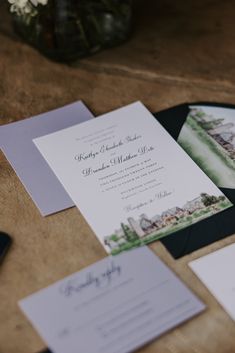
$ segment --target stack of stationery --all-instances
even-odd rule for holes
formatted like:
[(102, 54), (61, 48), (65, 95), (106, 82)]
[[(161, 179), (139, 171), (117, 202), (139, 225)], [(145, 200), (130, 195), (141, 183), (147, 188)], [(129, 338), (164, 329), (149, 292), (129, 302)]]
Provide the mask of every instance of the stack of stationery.
[[(54, 353), (85, 351), (89, 353), (104, 352), (123, 353), (132, 351), (202, 311), (206, 307), (190, 291), (145, 245), (160, 239), (171, 254), (178, 258), (233, 233), (235, 229), (234, 191), (235, 185), (234, 171), (235, 147), (234, 109), (230, 107), (218, 107), (200, 104), (183, 105), (152, 115), (141, 102), (136, 102), (95, 119), (81, 101), (60, 109), (18, 122), (0, 127), (1, 148), (35, 202), (44, 217), (76, 205), (108, 254), (113, 255), (38, 292), (21, 301), (20, 306)], [(234, 291), (225, 280), (226, 293), (221, 293), (217, 285), (214, 264), (221, 260), (224, 273), (230, 265), (224, 262), (226, 254), (231, 261), (235, 252), (232, 247), (193, 262), (189, 265), (234, 317), (234, 299), (229, 297)]]

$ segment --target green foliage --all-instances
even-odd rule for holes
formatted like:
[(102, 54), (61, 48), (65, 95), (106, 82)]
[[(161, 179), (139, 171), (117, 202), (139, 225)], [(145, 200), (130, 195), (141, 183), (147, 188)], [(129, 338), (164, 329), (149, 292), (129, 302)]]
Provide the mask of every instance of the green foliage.
[(119, 238), (118, 237), (116, 234), (112, 234), (109, 238), (111, 240), (115, 242), (117, 242)]
[(219, 196), (218, 199), (219, 201), (223, 201), (226, 200), (226, 197), (223, 195)]
[[(226, 150), (221, 147), (214, 139), (210, 137), (206, 131), (191, 117), (188, 117), (186, 123), (189, 126), (195, 131), (202, 142), (206, 144), (211, 151), (215, 153), (218, 158), (230, 168), (234, 170), (235, 172), (235, 166), (234, 161), (232, 161)], [(180, 141), (179, 142), (181, 145)]]
[(191, 111), (190, 115), (192, 118), (196, 118), (194, 117), (201, 119), (206, 115), (202, 110), (198, 110), (195, 112), (194, 110), (193, 114)]
[(141, 240), (138, 240), (124, 244), (120, 245), (118, 249), (115, 249), (111, 251), (112, 256), (113, 255), (116, 255), (124, 251), (126, 251), (136, 247), (138, 247), (142, 244)]
[(131, 229), (128, 225), (126, 225), (123, 223), (121, 223), (121, 227), (124, 233), (125, 237), (128, 242), (132, 242), (138, 239), (138, 235), (132, 230)]
[(216, 119), (218, 120), (214, 120), (207, 122), (200, 122), (200, 127), (201, 125), (203, 129), (208, 130), (216, 128), (224, 119)]
[(230, 201), (228, 200), (227, 200), (220, 202), (218, 205), (218, 206), (220, 209), (224, 209), (230, 207), (231, 205)]
[(185, 151), (194, 161), (205, 173), (208, 177), (209, 176), (212, 181), (217, 185), (219, 185), (220, 179), (218, 175), (212, 172), (210, 168), (209, 169), (208, 164), (203, 157), (198, 157), (200, 156), (196, 155), (194, 150), (190, 144), (191, 143), (187, 141), (181, 138), (181, 139), (177, 140), (180, 145)]
[(201, 196), (203, 204), (207, 207), (214, 204), (218, 202), (218, 198), (217, 197), (213, 195), (209, 195), (206, 193), (201, 193)]

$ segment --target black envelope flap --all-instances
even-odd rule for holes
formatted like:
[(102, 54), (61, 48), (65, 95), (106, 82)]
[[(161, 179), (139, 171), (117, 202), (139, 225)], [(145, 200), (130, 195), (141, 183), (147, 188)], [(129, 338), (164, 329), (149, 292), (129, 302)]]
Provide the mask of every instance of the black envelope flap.
[[(163, 244), (172, 255), (176, 259), (188, 254), (203, 247), (228, 236), (235, 233), (235, 207), (232, 207), (224, 211), (201, 221), (189, 227), (168, 236), (160, 240)], [(228, 108), (235, 109), (235, 105), (205, 102), (182, 104), (153, 114), (155, 117), (176, 141), (186, 120), (190, 110), (189, 107), (195, 105)], [(235, 189), (223, 188), (219, 188), (228, 198), (231, 202), (235, 204)], [(235, 110), (234, 111), (234, 121), (235, 119)]]

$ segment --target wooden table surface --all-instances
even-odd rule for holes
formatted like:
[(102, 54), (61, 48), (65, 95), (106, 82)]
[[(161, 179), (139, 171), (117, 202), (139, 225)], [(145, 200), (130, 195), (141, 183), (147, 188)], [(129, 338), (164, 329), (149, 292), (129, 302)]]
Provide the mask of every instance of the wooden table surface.
[[(3, 0), (0, 5), (1, 20), (0, 29), (0, 124), (8, 123), (47, 111), (77, 100), (82, 99), (96, 116), (140, 99), (151, 111), (157, 111), (180, 103), (204, 100), (218, 102), (235, 103), (235, 3), (231, 0), (201, 0), (195, 1), (171, 0), (135, 0), (135, 28), (131, 39), (123, 45), (82, 60), (73, 67), (51, 62), (23, 43), (13, 33)], [(77, 208), (73, 208), (45, 218), (42, 217), (4, 156), (0, 152), (0, 229), (12, 235), (14, 241), (12, 247), (0, 269), (0, 353), (36, 353), (46, 346), (16, 305), (18, 300), (48, 285), (105, 257), (105, 252)], [(140, 351), (147, 353), (235, 353), (235, 324), (187, 266), (188, 262), (230, 243), (235, 242), (235, 234), (176, 261), (171, 256), (158, 241), (150, 246), (209, 307), (206, 312), (166, 334)]]

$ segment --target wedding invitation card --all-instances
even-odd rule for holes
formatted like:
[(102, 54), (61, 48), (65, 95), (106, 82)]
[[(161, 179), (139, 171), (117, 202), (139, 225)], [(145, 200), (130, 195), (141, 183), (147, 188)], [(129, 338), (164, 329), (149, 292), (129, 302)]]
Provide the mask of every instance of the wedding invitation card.
[(108, 257), (87, 268), (64, 279), (20, 301), (19, 305), (47, 344), (53, 353), (76, 353), (80, 352), (93, 353), (126, 353), (137, 349), (167, 331), (203, 311), (205, 306), (153, 252), (146, 247), (142, 247), (114, 257)]
[(122, 251), (145, 244), (187, 227), (192, 224), (231, 207), (231, 203), (154, 118), (150, 112), (139, 102), (137, 102), (87, 122), (35, 139), (34, 142), (92, 228), (107, 251), (116, 254)]
[(232, 244), (210, 254), (193, 261), (189, 263), (189, 266), (204, 284), (208, 288), (218, 301), (231, 317), (235, 321), (235, 279), (233, 274), (235, 266), (235, 244)]
[(80, 101), (46, 113), (16, 122), (0, 126), (0, 147), (38, 208), (42, 215), (45, 216), (65, 209), (74, 206), (73, 202), (66, 192), (61, 184), (37, 149), (32, 141), (33, 138), (57, 131), (65, 128), (85, 121), (92, 118), (93, 116), (83, 103)]

